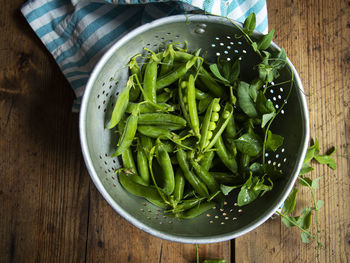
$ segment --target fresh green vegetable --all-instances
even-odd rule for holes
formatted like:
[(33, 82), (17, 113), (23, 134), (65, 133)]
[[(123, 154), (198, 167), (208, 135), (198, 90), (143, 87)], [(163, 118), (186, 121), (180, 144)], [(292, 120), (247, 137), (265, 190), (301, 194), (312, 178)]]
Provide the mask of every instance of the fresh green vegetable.
[[(140, 59), (142, 66), (136, 61), (141, 55), (134, 56), (129, 63), (130, 77), (125, 89), (121, 92), (107, 127), (112, 128), (117, 125), (119, 140), (113, 156), (121, 156), (124, 168), (118, 170), (121, 183), (128, 192), (145, 198), (155, 205), (162, 208), (172, 216), (185, 219), (191, 219), (212, 208), (216, 202), (221, 203), (225, 195), (231, 194), (232, 190), (237, 189), (237, 204), (241, 207), (252, 202), (273, 188), (273, 181), (284, 176), (276, 166), (265, 162), (265, 153), (273, 153), (283, 145), (284, 138), (270, 130), (271, 124), (280, 111), (281, 107), (277, 110), (266, 94), (266, 90), (275, 88), (273, 82), (279, 75), (279, 71), (286, 63), (285, 51), (270, 52), (268, 48), (272, 39), (273, 32), (253, 41), (251, 37), (256, 24), (256, 15), (250, 15), (245, 22), (241, 34), (250, 43), (260, 59), (255, 67), (251, 68), (252, 79), (247, 78), (241, 71), (242, 61), (236, 57), (229, 61), (220, 57), (215, 63), (207, 63), (204, 53), (200, 49), (190, 54), (187, 43), (185, 49), (181, 49), (178, 43), (170, 43), (163, 52), (155, 53), (149, 50), (151, 54), (148, 58)], [(317, 156), (319, 161), (335, 167), (328, 156)], [(309, 153), (314, 155), (317, 151), (316, 146), (314, 151)], [(304, 226), (309, 223), (305, 219)]]

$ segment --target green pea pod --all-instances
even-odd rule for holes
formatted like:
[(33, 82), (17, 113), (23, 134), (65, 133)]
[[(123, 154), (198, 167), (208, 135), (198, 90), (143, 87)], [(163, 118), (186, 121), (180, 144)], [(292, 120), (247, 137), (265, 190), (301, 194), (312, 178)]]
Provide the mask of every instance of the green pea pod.
[(203, 100), (208, 98), (209, 96), (208, 94), (196, 88), (195, 91), (195, 98), (198, 100)]
[(148, 158), (150, 152), (153, 146), (153, 143), (152, 138), (151, 138), (147, 136), (142, 134), (138, 134), (140, 141), (140, 143), (142, 147), (146, 154), (147, 158)]
[(178, 88), (178, 92), (179, 102), (182, 114), (187, 122), (190, 123), (191, 123), (190, 117), (188, 111), (187, 112), (187, 107), (185, 105), (183, 91), (181, 84), (182, 84), (180, 80), (179, 83)]
[(175, 176), (175, 184), (174, 193), (173, 193), (175, 201), (179, 202), (182, 200), (185, 186), (185, 179), (181, 170), (179, 169), (177, 169)]
[(215, 202), (204, 202), (200, 204), (199, 205), (192, 208), (186, 211), (182, 214), (181, 218), (187, 219), (191, 219), (198, 216), (211, 209), (215, 206)]
[(178, 205), (171, 211), (176, 214), (179, 213), (183, 212), (192, 208), (200, 204), (203, 200), (204, 202), (205, 198), (194, 198), (190, 199), (184, 200), (181, 202), (182, 203)]
[(211, 76), (209, 72), (202, 67), (200, 67), (199, 75), (199, 79), (204, 83), (208, 90), (216, 97), (226, 98), (226, 96), (227, 96), (225, 91)]
[(206, 185), (213, 194), (219, 190), (219, 186), (214, 177), (206, 170), (202, 167), (195, 161), (192, 158), (191, 160), (191, 164), (195, 171), (197, 175)]
[(211, 117), (215, 106), (219, 105), (220, 99), (218, 98), (214, 98), (211, 103), (207, 109), (204, 119), (202, 123), (201, 132), (200, 147), (200, 151), (202, 152), (206, 146), (208, 141), (209, 141), (208, 136), (210, 131), (209, 128), (211, 121)]
[(137, 147), (137, 166), (140, 177), (144, 180), (146, 184), (149, 184), (150, 182), (150, 176), (148, 166), (148, 160), (147, 155), (143, 147), (142, 146), (140, 141), (139, 140)]
[(122, 157), (123, 167), (127, 169), (130, 169), (132, 174), (138, 175), (138, 174), (134, 160), (131, 148), (129, 147), (122, 153)]
[(216, 142), (221, 135), (225, 129), (232, 115), (233, 111), (233, 107), (230, 103), (226, 103), (226, 104), (223, 110), (222, 115), (217, 124), (215, 130), (213, 130), (213, 136), (209, 144), (205, 147), (205, 151), (209, 150), (213, 146), (214, 146)]
[(221, 172), (210, 172), (211, 174), (215, 179), (218, 183), (228, 185), (236, 185), (243, 184), (245, 181), (244, 177), (240, 176), (242, 175), (237, 175)]
[(210, 196), (209, 195), (207, 188), (204, 183), (199, 180), (192, 172), (187, 161), (187, 156), (186, 152), (182, 149), (178, 149), (176, 153), (177, 159), (180, 167), (183, 172), (185, 178), (199, 195), (206, 197)]
[(149, 137), (157, 139), (158, 138), (164, 139), (168, 139), (172, 138), (172, 135), (170, 131), (166, 129), (155, 126), (145, 125), (138, 125), (137, 130), (139, 133)]
[(202, 159), (200, 160), (200, 164), (203, 168), (204, 169), (208, 172), (212, 164), (213, 158), (214, 160), (215, 152), (213, 151), (209, 151), (204, 153)]
[(131, 88), (134, 84), (133, 80), (133, 76), (130, 76), (126, 86), (121, 92), (119, 95), (113, 110), (112, 115), (110, 120), (106, 126), (107, 129), (111, 129), (115, 127), (120, 121), (124, 115), (125, 112), (129, 102), (129, 93)]
[(162, 171), (163, 183), (162, 191), (163, 190), (165, 194), (170, 195), (173, 193), (175, 186), (175, 178), (171, 160), (168, 153), (165, 149), (164, 145), (159, 141), (157, 142), (156, 151), (156, 157), (160, 166), (161, 166)]
[[(160, 109), (155, 108), (152, 104), (147, 103), (143, 103), (141, 104), (137, 103), (129, 102), (127, 107), (126, 110), (127, 113), (132, 113), (132, 112), (135, 108), (139, 107), (140, 114), (141, 113), (153, 113), (158, 111)], [(174, 111), (175, 109), (175, 107), (171, 105), (164, 103), (159, 103), (157, 104), (163, 107), (168, 111)]]
[(173, 96), (173, 91), (167, 92), (168, 91), (164, 92), (163, 92), (157, 95), (157, 102), (160, 103), (165, 103), (169, 101)]
[(191, 124), (193, 130), (195, 134), (199, 139), (200, 137), (199, 120), (198, 116), (196, 100), (195, 93), (195, 86), (194, 84), (195, 80), (192, 74), (189, 77), (187, 84), (187, 93), (188, 107)]
[(138, 119), (138, 123), (141, 125), (153, 125), (170, 126), (174, 125), (175, 126), (180, 126), (185, 127), (187, 122), (182, 117), (171, 114), (161, 113), (145, 113), (140, 115)]
[(232, 114), (231, 118), (230, 118), (228, 123), (225, 129), (225, 133), (224, 133), (226, 138), (234, 139), (237, 133), (236, 125), (235, 124), (234, 115)]
[(181, 62), (186, 62), (192, 59), (194, 55), (191, 54), (183, 51), (175, 51), (174, 54), (174, 61)]
[(163, 58), (161, 62), (160, 74), (158, 75), (162, 76), (166, 74), (172, 69), (174, 62), (174, 52), (173, 45), (175, 44), (169, 44), (166, 50), (163, 54)]
[(232, 155), (227, 152), (224, 142), (221, 135), (220, 135), (217, 140), (215, 145), (216, 147), (216, 152), (220, 159), (223, 163), (231, 172), (236, 173), (237, 171), (237, 163), (235, 159)]
[(157, 201), (162, 201), (162, 199), (157, 190), (157, 189), (154, 188), (150, 186), (145, 186), (137, 183), (130, 178), (132, 177), (127, 175), (123, 172), (119, 172), (119, 179), (122, 186), (130, 193), (134, 195)]
[(135, 136), (137, 128), (138, 116), (138, 110), (135, 110), (127, 119), (125, 128), (119, 142), (116, 150), (112, 156), (113, 157), (121, 155), (127, 148), (129, 148)]
[(167, 209), (168, 207), (168, 205), (164, 203), (164, 201), (155, 200), (148, 198), (146, 198), (149, 202), (158, 207), (163, 209)]
[(188, 71), (196, 62), (198, 58), (199, 57), (191, 57), (193, 58), (186, 63), (187, 64), (182, 64), (181, 66), (165, 75), (161, 77), (157, 80), (156, 86), (157, 90), (159, 90), (170, 85), (185, 75)]
[(144, 74), (144, 83), (143, 81), (145, 95), (147, 98), (149, 100), (155, 103), (157, 103), (156, 89), (157, 76), (157, 72), (158, 62), (151, 59), (150, 60), (146, 66)]

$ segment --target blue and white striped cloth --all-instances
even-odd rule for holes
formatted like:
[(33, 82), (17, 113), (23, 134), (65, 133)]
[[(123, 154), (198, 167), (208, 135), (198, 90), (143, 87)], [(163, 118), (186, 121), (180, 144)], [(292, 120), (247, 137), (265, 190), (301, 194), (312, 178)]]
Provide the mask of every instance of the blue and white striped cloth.
[(79, 111), (80, 104), (87, 80), (96, 63), (109, 47), (125, 34), (140, 25), (165, 16), (194, 12), (204, 12), (224, 16), (242, 22), (251, 12), (255, 12), (257, 19), (257, 30), (267, 33), (267, 13), (266, 0), (187, 0), (175, 1), (153, 0), (30, 0), (20, 9), (32, 28), (51, 53), (75, 92), (76, 98), (72, 111)]

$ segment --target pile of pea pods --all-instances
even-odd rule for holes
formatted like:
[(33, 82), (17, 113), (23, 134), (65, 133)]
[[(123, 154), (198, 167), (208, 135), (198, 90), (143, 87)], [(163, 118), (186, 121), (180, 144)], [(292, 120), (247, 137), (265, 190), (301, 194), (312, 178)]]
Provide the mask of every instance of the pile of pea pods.
[(167, 46), (164, 51), (156, 53), (149, 51), (147, 57), (137, 55), (131, 59), (128, 65), (130, 74), (127, 84), (118, 97), (110, 120), (107, 125), (108, 129), (116, 128), (119, 137), (113, 157), (117, 156), (121, 158), (123, 168), (117, 170), (119, 180), (124, 189), (134, 195), (143, 197), (153, 204), (162, 208), (170, 216), (187, 219), (194, 218), (216, 205), (223, 203), (225, 197), (231, 190), (239, 191), (237, 201), (240, 206), (246, 205), (272, 189), (274, 180), (281, 176), (281, 172), (264, 161), (265, 151), (275, 151), (283, 142), (283, 137), (272, 133), (269, 129), (270, 125), (277, 113), (272, 103), (264, 96), (270, 81), (264, 81), (259, 74), (249, 83), (240, 79), (240, 59), (220, 60), (213, 64), (208, 64), (198, 50), (193, 53), (188, 52), (188, 47), (173, 43)]

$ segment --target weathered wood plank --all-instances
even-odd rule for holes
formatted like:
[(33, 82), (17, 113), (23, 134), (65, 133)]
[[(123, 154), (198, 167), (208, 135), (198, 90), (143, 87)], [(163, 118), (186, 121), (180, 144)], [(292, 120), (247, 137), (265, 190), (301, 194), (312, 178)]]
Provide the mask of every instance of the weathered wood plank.
[[(90, 215), (88, 236), (87, 257), (87, 262), (142, 262), (146, 261), (151, 262), (173, 263), (174, 262), (181, 263), (196, 262), (196, 248), (194, 244), (184, 244), (167, 241), (152, 236), (138, 229), (119, 216), (102, 198), (93, 185), (90, 189)], [(230, 242), (223, 242), (206, 245), (199, 245), (199, 251), (201, 259), (208, 258), (230, 258)]]
[(0, 262), (84, 262), (88, 212), (88, 191), (89, 179), (85, 171), (81, 156), (78, 133), (77, 116), (71, 113), (73, 95), (71, 89), (53, 61), (29, 27), (20, 13), (19, 8), (23, 1), (5, 1), (0, 10), (0, 24), (1, 28), (0, 41), (0, 158), (0, 208)]
[[(313, 1), (268, 1), (269, 20), (270, 28), (275, 28), (277, 37), (275, 42), (286, 49), (287, 54), (297, 69), (303, 82), (309, 106), (311, 131), (312, 138), (318, 138), (323, 153), (334, 145), (337, 149), (336, 160), (339, 168), (335, 171), (321, 165), (314, 165), (315, 169), (311, 174), (311, 178), (322, 176), (319, 189), (315, 191), (316, 197), (325, 201), (325, 205), (319, 213), (319, 225), (321, 230), (320, 239), (325, 245), (325, 249), (320, 251), (320, 262), (347, 262), (350, 258), (350, 247), (349, 242), (350, 230), (349, 217), (350, 213), (349, 176), (349, 116), (349, 104), (350, 100), (349, 89), (350, 49), (349, 45), (350, 35), (349, 26), (350, 10), (348, 1)], [(288, 229), (277, 219), (267, 222), (256, 230), (236, 240), (236, 262), (316, 262), (315, 241), (307, 245), (301, 243), (299, 230), (295, 229)], [(304, 189), (300, 187), (300, 206), (296, 208), (299, 213), (301, 208), (306, 206), (311, 199), (310, 194)]]

